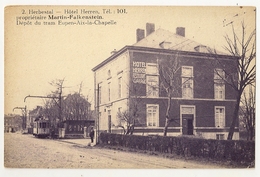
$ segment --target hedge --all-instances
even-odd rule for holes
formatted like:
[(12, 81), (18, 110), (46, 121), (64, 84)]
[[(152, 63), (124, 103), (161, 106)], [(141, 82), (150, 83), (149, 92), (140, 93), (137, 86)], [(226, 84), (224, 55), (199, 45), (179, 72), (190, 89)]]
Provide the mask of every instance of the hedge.
[(101, 144), (131, 148), (139, 150), (143, 150), (156, 152), (167, 153), (175, 154), (187, 157), (199, 157), (218, 160), (232, 161), (237, 163), (246, 165), (254, 162), (255, 158), (255, 141), (235, 140), (220, 140), (206, 139), (194, 138), (183, 136), (178, 137), (151, 136), (126, 135), (106, 133), (101, 133), (99, 138)]

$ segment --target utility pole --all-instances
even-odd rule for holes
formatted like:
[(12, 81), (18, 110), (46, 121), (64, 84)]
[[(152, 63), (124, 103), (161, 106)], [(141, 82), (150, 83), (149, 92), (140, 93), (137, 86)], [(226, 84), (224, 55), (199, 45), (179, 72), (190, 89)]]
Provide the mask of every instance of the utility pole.
[(96, 111), (97, 119), (95, 121), (96, 131), (95, 135), (96, 135), (95, 139), (96, 137), (96, 144), (100, 143), (99, 142), (99, 119), (100, 115), (99, 112), (99, 108), (100, 104), (99, 106), (100, 98), (100, 88), (99, 83), (96, 90), (95, 90), (97, 93), (95, 97), (96, 101)]
[[(24, 103), (28, 97), (35, 98), (46, 98), (53, 99), (58, 106), (59, 108), (59, 125), (61, 120), (62, 115), (60, 114), (62, 114), (61, 105), (61, 93), (63, 92), (60, 92), (58, 97), (54, 96), (33, 96), (29, 95), (24, 98)], [(57, 98), (58, 100), (59, 101), (56, 100)]]
[(13, 108), (13, 112), (15, 109), (21, 109), (23, 113), (23, 117), (22, 120), (23, 120), (22, 124), (22, 128), (23, 130), (26, 129), (26, 125), (27, 115), (26, 106), (24, 107), (17, 107)]

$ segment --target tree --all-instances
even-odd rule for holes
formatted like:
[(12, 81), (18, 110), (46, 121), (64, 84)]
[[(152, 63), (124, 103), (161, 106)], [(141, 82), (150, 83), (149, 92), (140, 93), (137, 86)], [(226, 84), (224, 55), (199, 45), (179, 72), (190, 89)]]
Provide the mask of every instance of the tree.
[[(51, 126), (56, 127), (57, 127), (57, 118), (59, 118), (59, 109), (58, 104), (53, 100), (55, 99), (47, 99), (45, 102), (44, 106), (43, 107), (43, 112), (44, 116), (48, 118)], [(52, 95), (47, 95), (50, 96)]]
[(241, 117), (241, 121), (243, 125), (246, 129), (247, 133), (247, 140), (253, 140), (255, 136), (255, 93), (251, 86), (249, 86), (248, 94), (246, 91), (245, 93), (244, 91), (243, 96), (241, 101), (242, 105), (240, 108)]
[(126, 110), (118, 110), (117, 117), (117, 127), (119, 127), (123, 128), (124, 132), (124, 134), (133, 134), (136, 123), (137, 122), (142, 122), (140, 115), (141, 114), (141, 110), (140, 108), (143, 102), (142, 103), (143, 98), (140, 96), (138, 94), (142, 88), (137, 85), (133, 84), (132, 83), (131, 88), (129, 86), (129, 100), (127, 104), (128, 109)]
[(82, 85), (82, 81), (80, 85), (79, 92), (75, 92), (74, 94), (69, 94), (66, 96), (62, 96), (62, 89), (64, 88), (63, 83), (64, 83), (64, 79), (60, 80), (56, 80), (51, 82), (50, 84), (56, 87), (57, 89), (47, 96), (51, 97), (49, 98), (54, 97), (59, 99), (50, 99), (46, 100), (44, 107), (45, 116), (48, 117), (52, 125), (56, 127), (57, 119), (58, 117), (61, 125), (61, 121), (70, 120), (85, 120), (90, 119), (91, 115), (91, 113), (90, 109), (91, 105), (86, 98), (79, 93), (81, 93)]
[(57, 96), (59, 101), (58, 104), (56, 100), (54, 100), (58, 106), (59, 110), (59, 118), (58, 125), (59, 127), (63, 127), (63, 124), (61, 123), (62, 121), (62, 92), (64, 87), (63, 86), (65, 78), (61, 79), (59, 79), (53, 80), (50, 84), (55, 87), (56, 87), (56, 89), (53, 93), (52, 91), (52, 95), (56, 96), (56, 98)]
[[(233, 34), (231, 39), (227, 34), (225, 38), (227, 45), (223, 48), (226, 50), (233, 56), (237, 58), (236, 63), (237, 67), (235, 72), (231, 72), (227, 70), (223, 70), (225, 74), (218, 74), (218, 71), (214, 71), (219, 75), (220, 78), (224, 80), (226, 84), (230, 85), (234, 90), (236, 94), (236, 102), (228, 136), (227, 140), (232, 140), (235, 128), (238, 121), (239, 110), (241, 98), (243, 92), (248, 85), (254, 85), (255, 83), (256, 70), (255, 69), (255, 58), (256, 54), (255, 41), (256, 32), (255, 28), (247, 37), (246, 28), (244, 22), (241, 23), (242, 30), (241, 37), (238, 36), (233, 26), (232, 27), (232, 32)], [(216, 58), (216, 61), (221, 65), (221, 61)]]
[(177, 72), (179, 71), (181, 67), (180, 67), (178, 58), (178, 54), (177, 54), (173, 57), (175, 58), (170, 58), (170, 60), (164, 63), (160, 63), (159, 69), (159, 73), (161, 80), (161, 87), (166, 91), (167, 97), (167, 106), (165, 116), (165, 124), (163, 132), (164, 137), (165, 136), (167, 136), (168, 128), (170, 124), (174, 119), (170, 118), (170, 112), (172, 104), (172, 98), (175, 92), (177, 92), (179, 87), (180, 83), (176, 76)]

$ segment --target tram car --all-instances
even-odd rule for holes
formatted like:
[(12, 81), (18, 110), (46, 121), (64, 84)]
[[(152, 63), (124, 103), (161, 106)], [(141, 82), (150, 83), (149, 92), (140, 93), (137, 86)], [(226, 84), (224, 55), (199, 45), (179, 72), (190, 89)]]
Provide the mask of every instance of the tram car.
[(33, 135), (36, 137), (41, 138), (45, 138), (49, 136), (50, 134), (50, 124), (48, 120), (36, 119), (34, 122), (33, 131)]

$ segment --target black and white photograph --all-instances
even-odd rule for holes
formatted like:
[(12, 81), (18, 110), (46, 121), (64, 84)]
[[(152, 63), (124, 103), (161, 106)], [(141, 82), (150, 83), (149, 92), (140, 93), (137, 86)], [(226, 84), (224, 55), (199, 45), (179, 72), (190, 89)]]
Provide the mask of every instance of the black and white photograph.
[(3, 115), (3, 165), (5, 170), (24, 169), (28, 170), (39, 169), (80, 169), (96, 170), (109, 169), (154, 169), (203, 170), (207, 169), (222, 170), (242, 170), (246, 174), (256, 169), (256, 36), (256, 6), (222, 6), (104, 5), (13, 5), (4, 6), (4, 108)]

